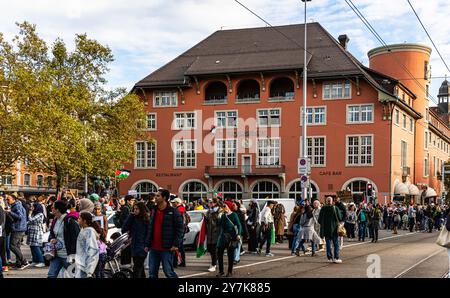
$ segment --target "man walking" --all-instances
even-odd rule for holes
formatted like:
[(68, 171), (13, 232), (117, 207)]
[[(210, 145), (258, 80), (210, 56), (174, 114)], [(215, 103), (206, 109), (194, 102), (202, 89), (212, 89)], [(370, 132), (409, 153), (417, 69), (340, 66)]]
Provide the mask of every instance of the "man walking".
[[(338, 225), (342, 220), (342, 216), (340, 211), (337, 207), (333, 205), (333, 197), (326, 197), (326, 204), (321, 210), (319, 215), (320, 231), (320, 236), (325, 237), (326, 245), (326, 251), (327, 257), (329, 262), (342, 263), (342, 261), (340, 258), (340, 246), (338, 238)], [(334, 255), (331, 249), (331, 243), (333, 244), (334, 250)]]
[(12, 227), (11, 241), (10, 246), (11, 251), (15, 254), (16, 258), (16, 268), (23, 270), (30, 265), (26, 260), (23, 255), (21, 249), (21, 245), (27, 229), (27, 218), (26, 211), (22, 204), (16, 197), (11, 195), (7, 195), (7, 201), (10, 207), (6, 212), (9, 213), (14, 220)]
[[(171, 200), (172, 206), (178, 210), (181, 215), (183, 219), (183, 234), (182, 239), (184, 239), (184, 235), (189, 232), (189, 228), (188, 225), (190, 221), (188, 214), (186, 212), (186, 208), (185, 208), (181, 199), (177, 197), (176, 197)], [(178, 264), (178, 259), (176, 255), (176, 253), (174, 253), (174, 267), (177, 268), (178, 266), (182, 267), (186, 267), (186, 263), (184, 245), (182, 240), (179, 245), (179, 251), (182, 260), (180, 264)]]
[(160, 189), (157, 193), (155, 197), (156, 206), (152, 207), (150, 211), (150, 226), (148, 236), (146, 242), (147, 246), (144, 250), (149, 251), (149, 277), (154, 279), (158, 277), (158, 273), (161, 262), (162, 262), (163, 270), (167, 278), (178, 278), (178, 277), (173, 268), (173, 254), (177, 251), (181, 241), (183, 241), (184, 228), (183, 219), (179, 211), (169, 204), (170, 192), (165, 189)]
[(263, 246), (266, 241), (266, 257), (270, 257), (274, 256), (270, 251), (271, 240), (272, 236), (272, 231), (274, 228), (274, 219), (272, 214), (272, 210), (273, 208), (276, 204), (276, 202), (272, 201), (268, 201), (266, 206), (261, 213), (261, 241), (258, 248), (257, 252), (260, 254)]

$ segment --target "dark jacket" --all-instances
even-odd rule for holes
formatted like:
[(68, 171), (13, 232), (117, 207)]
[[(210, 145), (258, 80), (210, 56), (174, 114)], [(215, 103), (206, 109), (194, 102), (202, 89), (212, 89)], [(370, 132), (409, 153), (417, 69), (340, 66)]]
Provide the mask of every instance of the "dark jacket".
[(248, 212), (247, 225), (257, 227), (259, 224), (259, 216), (260, 212), (258, 208), (258, 207), (254, 206), (256, 207), (251, 208)]
[(334, 205), (340, 210), (342, 217), (342, 219), (345, 219), (347, 216), (347, 211), (345, 206), (342, 202), (338, 202)]
[(6, 236), (5, 228), (6, 220), (6, 214), (3, 208), (3, 207), (0, 206), (0, 237), (2, 237)]
[(235, 239), (237, 235), (236, 235), (234, 226), (237, 226), (238, 231), (238, 235), (242, 235), (242, 229), (240, 221), (238, 215), (235, 213), (237, 212), (233, 212), (229, 215), (223, 214), (221, 217), (219, 222), (220, 232), (217, 244), (217, 247), (221, 247), (224, 246), (225, 242), (225, 238), (224, 234), (228, 233), (232, 235), (232, 239)]
[(220, 232), (220, 225), (219, 227), (220, 216), (223, 214), (219, 212), (219, 210), (215, 212), (211, 209), (209, 209), (206, 214), (205, 217), (206, 227), (207, 239), (207, 243), (211, 245), (216, 245), (217, 243)]
[(343, 218), (339, 208), (333, 205), (326, 205), (321, 208), (318, 220), (320, 224), (320, 235), (323, 239), (323, 237), (329, 238), (333, 237), (338, 236), (337, 230), (339, 222), (343, 220)]
[(248, 230), (245, 219), (245, 213), (239, 210), (235, 213), (237, 213), (241, 226), (242, 231), (241, 234), (243, 239), (247, 239), (249, 235)]
[(131, 208), (129, 205), (125, 204), (126, 205), (121, 206), (119, 213), (119, 222), (122, 227), (129, 216)]
[(123, 234), (128, 232), (131, 237), (131, 253), (132, 257), (145, 257), (146, 253), (144, 249), (146, 246), (146, 240), (148, 235), (149, 229), (149, 222), (145, 222), (143, 219), (132, 214), (126, 219), (124, 224), (121, 230)]
[(10, 214), (13, 218), (14, 222), (12, 226), (12, 231), (15, 232), (25, 232), (27, 229), (27, 219), (26, 210), (23, 206), (21, 202), (18, 200), (11, 206), (11, 210)]
[[(76, 254), (77, 239), (80, 231), (80, 227), (77, 221), (74, 217), (68, 216), (66, 216), (63, 221), (64, 225), (64, 243), (67, 253), (67, 255)], [(53, 219), (52, 225), (50, 231), (49, 241), (56, 238), (56, 234), (55, 236), (53, 229), (56, 222), (56, 217), (54, 221)]]
[[(175, 208), (171, 206), (167, 206), (164, 213), (164, 217), (162, 225), (162, 249), (169, 249), (172, 247), (179, 247), (182, 240), (183, 242), (184, 228), (183, 219), (179, 211)], [(150, 223), (149, 230), (146, 241), (147, 247), (151, 247), (152, 242), (153, 238), (154, 220), (156, 213), (157, 206), (153, 206), (150, 211)]]

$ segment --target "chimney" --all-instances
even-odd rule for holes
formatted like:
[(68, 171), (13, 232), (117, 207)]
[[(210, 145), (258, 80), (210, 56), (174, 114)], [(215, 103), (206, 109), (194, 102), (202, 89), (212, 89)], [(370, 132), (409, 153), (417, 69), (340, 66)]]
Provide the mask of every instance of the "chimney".
[(345, 49), (343, 50), (347, 50), (347, 45), (349, 41), (349, 39), (347, 35), (345, 34), (341, 35), (338, 38), (340, 45)]

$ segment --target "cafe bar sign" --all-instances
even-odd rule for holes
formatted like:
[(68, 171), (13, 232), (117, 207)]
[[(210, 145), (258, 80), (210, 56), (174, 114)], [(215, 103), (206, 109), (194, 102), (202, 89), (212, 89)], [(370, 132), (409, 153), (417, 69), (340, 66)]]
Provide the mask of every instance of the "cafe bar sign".
[(342, 172), (340, 171), (320, 171), (319, 174), (321, 176), (341, 176), (342, 174)]

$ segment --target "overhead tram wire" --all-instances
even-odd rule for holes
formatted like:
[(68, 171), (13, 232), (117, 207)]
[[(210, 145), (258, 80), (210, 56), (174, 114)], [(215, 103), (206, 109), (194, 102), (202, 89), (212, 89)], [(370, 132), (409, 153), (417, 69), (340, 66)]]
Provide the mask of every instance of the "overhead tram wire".
[[(252, 14), (269, 26), (269, 27), (277, 32), (289, 40), (293, 42), (299, 47), (304, 50), (305, 50), (303, 46), (276, 28), (263, 18), (257, 14), (249, 8), (237, 0), (233, 0), (236, 2)], [(350, 128), (356, 132), (365, 132), (367, 131), (359, 129), (356, 127), (352, 127)], [(350, 81), (354, 84), (356, 84), (354, 81), (347, 76), (342, 74), (339, 75)], [(331, 121), (326, 121), (347, 128), (349, 127), (340, 123)], [(427, 129), (429, 128), (425, 126), (425, 125), (419, 122), (415, 121), (416, 126), (417, 124)], [(328, 66), (332, 66), (327, 63), (324, 61), (320, 61), (324, 64)], [(306, 52), (312, 55), (312, 53), (306, 50)], [(409, 79), (412, 79), (417, 80), (413, 77)], [(387, 137), (384, 139), (388, 139)], [(382, 41), (381, 37), (380, 38)]]
[[(233, 0), (236, 2), (252, 14), (269, 26), (269, 27), (277, 32), (289, 40), (293, 42), (299, 47), (304, 50), (305, 50), (303, 46), (293, 39), (286, 35), (271, 24), (263, 18), (246, 6), (239, 1), (237, 0)], [(356, 84), (352, 79), (345, 75), (341, 74), (340, 75), (340, 76), (348, 80), (354, 84), (355, 86)], [(419, 122), (415, 121), (415, 123), (425, 128), (425, 129), (429, 129), (425, 125)], [(324, 61), (320, 61), (324, 64), (328, 66), (332, 66), (327, 63)], [(416, 78), (415, 78), (410, 74), (412, 79), (419, 83)], [(381, 37), (379, 37), (381, 42), (385, 44)], [(312, 55), (312, 53), (307, 50), (306, 51), (306, 52)], [(358, 131), (358, 129), (352, 127), (353, 130)], [(333, 124), (337, 124), (339, 125), (341, 124), (336, 122)], [(361, 130), (360, 132), (365, 132)], [(377, 34), (376, 32), (375, 30), (375, 34)], [(424, 87), (420, 85), (422, 88)]]
[(415, 15), (425, 32), (436, 50), (440, 58), (444, 64), (450, 74), (450, 69), (444, 59), (437, 47), (430, 35), (428, 31), (423, 23), (420, 18), (418, 14), (410, 1), (411, 0), (407, 0), (407, 1)]
[[(364, 16), (362, 13), (351, 0), (344, 0), (347, 4), (355, 13), (369, 30), (377, 39), (382, 45), (385, 49), (386, 48), (390, 53), (391, 49), (369, 22)], [(442, 107), (439, 107), (439, 105), (437, 101), (426, 89), (414, 76), (403, 63), (400, 62), (399, 59), (394, 56), (393, 56), (395, 61), (396, 61), (415, 82), (427, 95), (427, 97), (431, 99), (433, 103), (435, 103), (439, 109), (443, 112), (445, 112)]]

